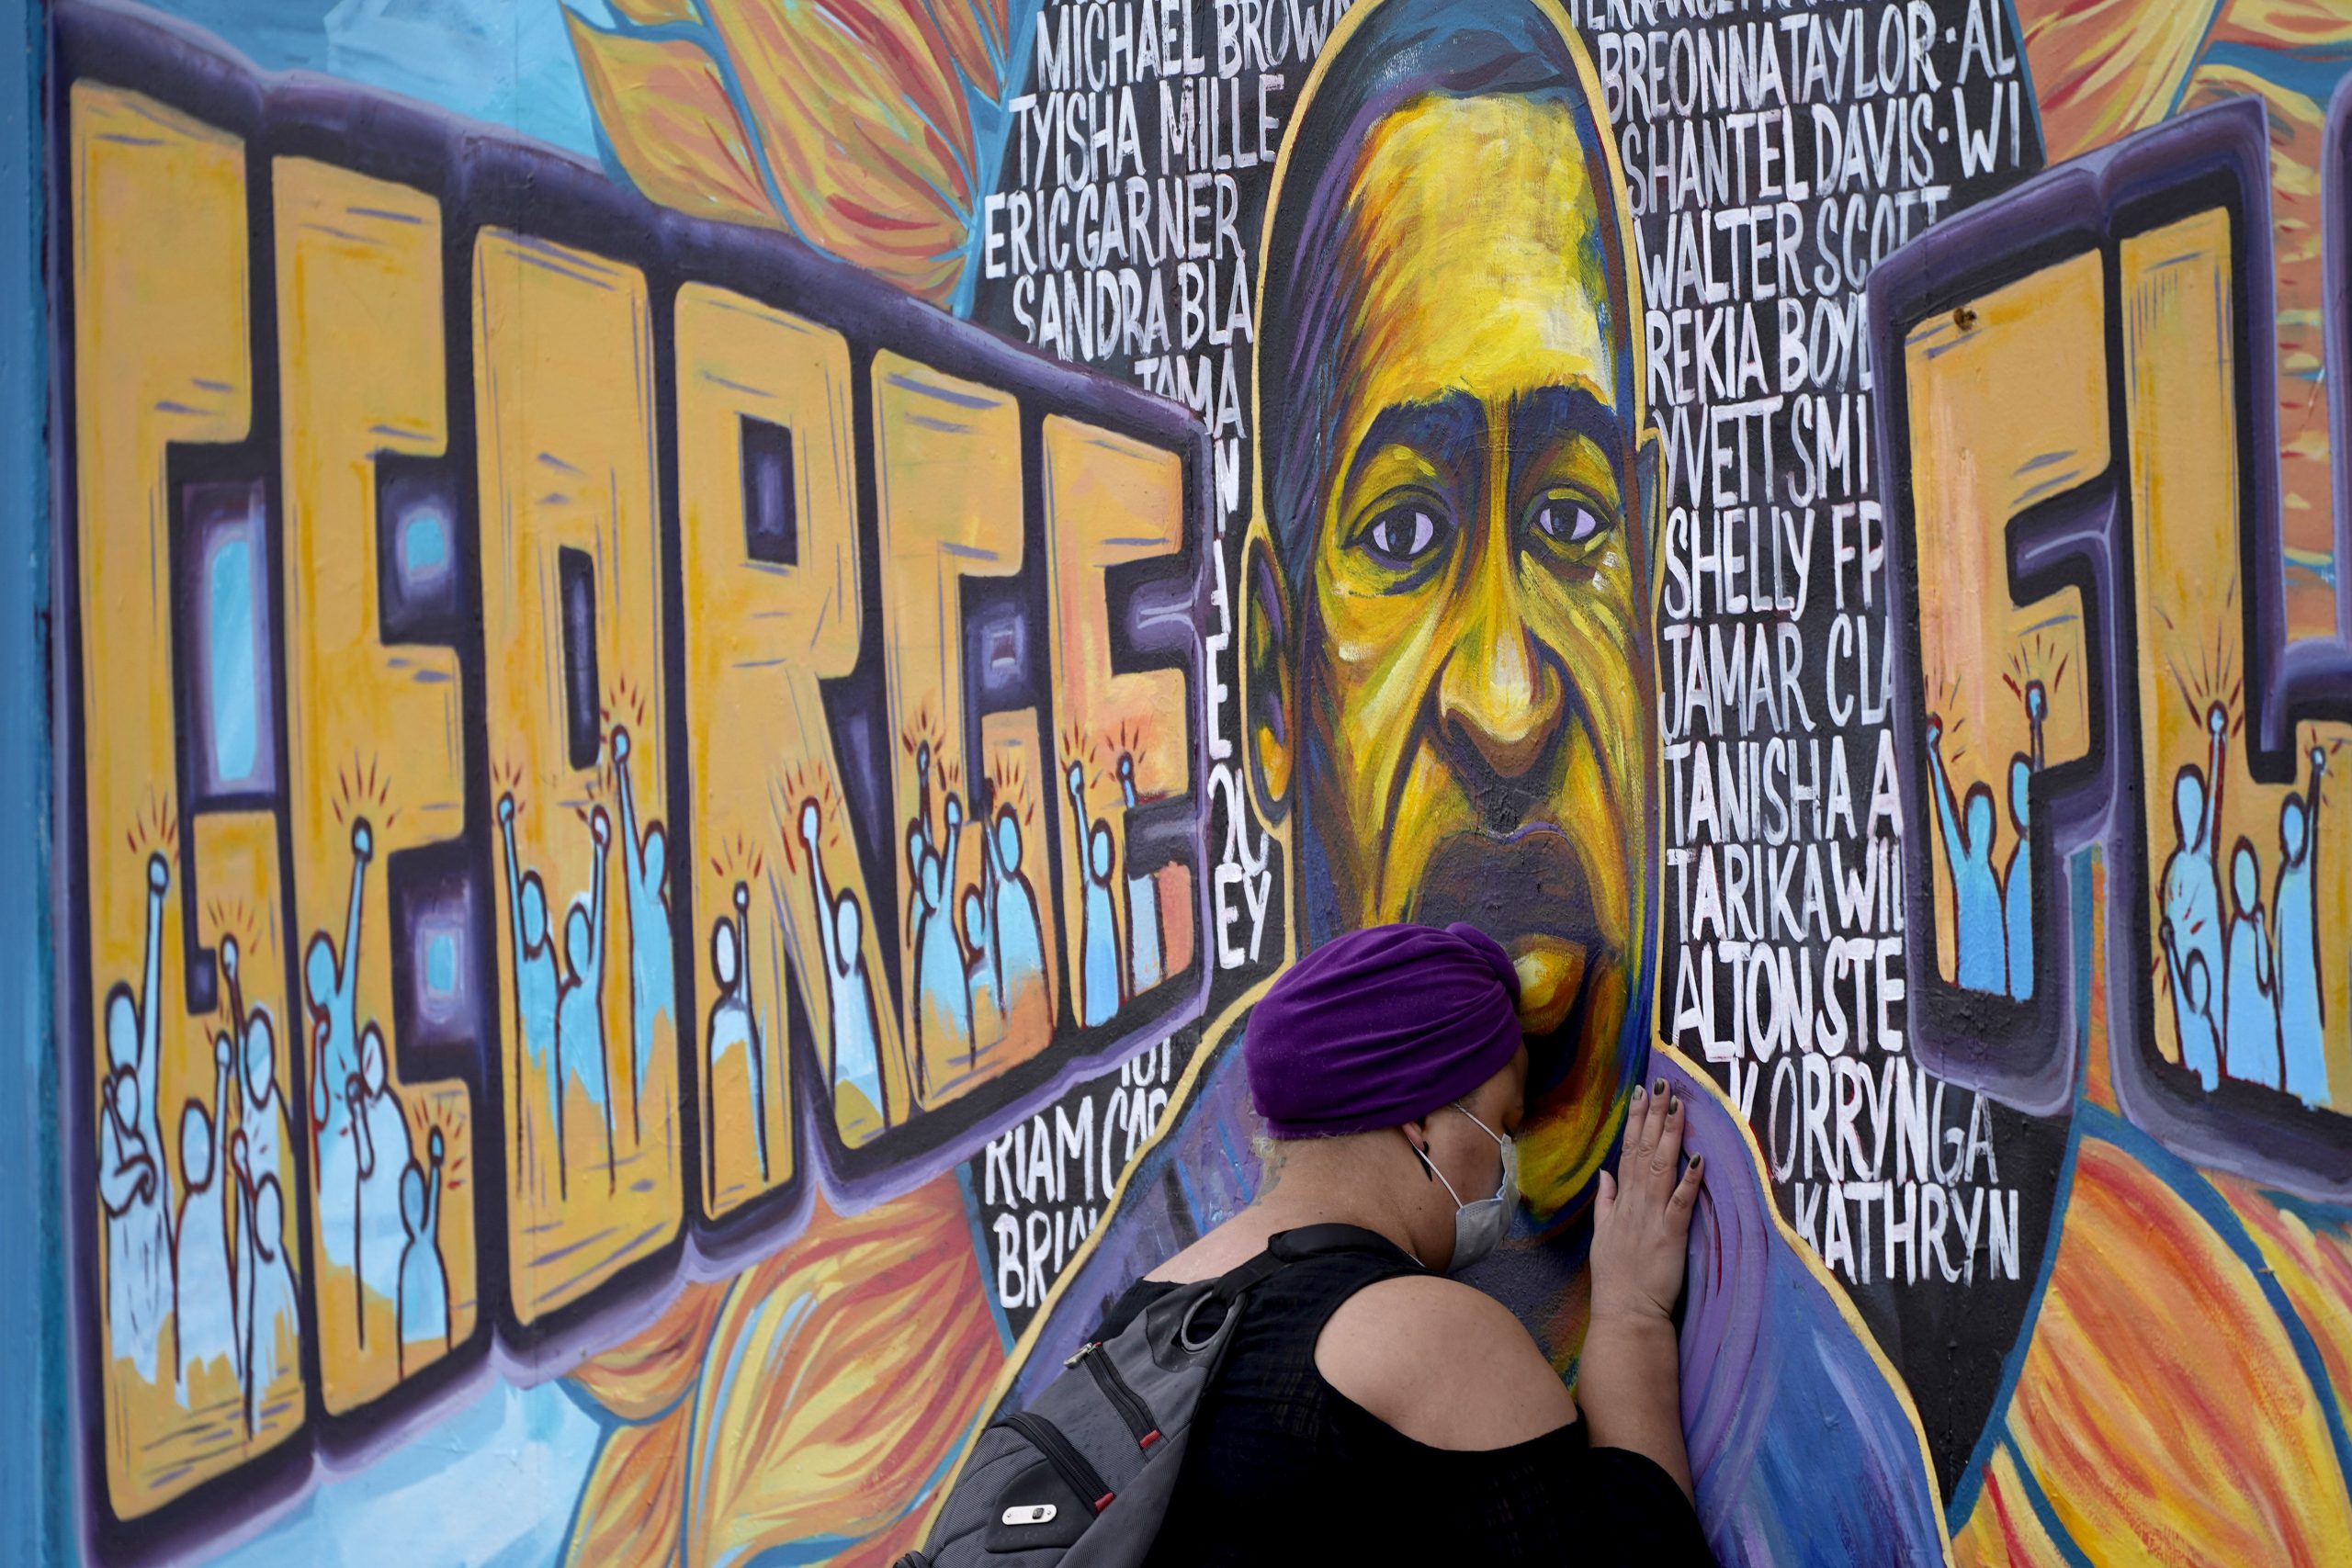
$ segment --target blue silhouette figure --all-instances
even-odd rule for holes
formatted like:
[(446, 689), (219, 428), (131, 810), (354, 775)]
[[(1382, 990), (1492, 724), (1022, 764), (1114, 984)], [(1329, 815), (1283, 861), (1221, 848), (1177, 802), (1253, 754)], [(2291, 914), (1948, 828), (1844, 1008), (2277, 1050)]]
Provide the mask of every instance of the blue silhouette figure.
[[(240, 1379), (243, 1371), (238, 1325), (239, 1310), (232, 1286), (227, 1214), (218, 1177), (223, 1165), (217, 1125), (201, 1102), (190, 1099), (184, 1107), (180, 1134), (181, 1204), (176, 1222), (175, 1318), (177, 1337), (177, 1395), (186, 1408), (190, 1378), (216, 1361), (226, 1361)], [(232, 1048), (225, 1033), (215, 1040), (216, 1104), (226, 1105), (231, 1082)]]
[[(1125, 879), (1132, 994), (1141, 995), (1159, 984), (1163, 976), (1162, 941), (1157, 881), (1149, 874), (1135, 875), (1131, 855), (1128, 862), (1130, 874)], [(1135, 784), (1133, 757), (1123, 753), (1119, 760), (1118, 773), (1130, 828), (1139, 801)]]
[(1090, 992), (1104, 998), (1108, 1010), (1099, 1021), (1105, 1021), (1125, 998), (1124, 978), (1118, 961), (1118, 922), (1113, 889), (1114, 850), (1108, 825), (1099, 819), (1092, 824), (1088, 840), (1089, 886), (1087, 910), (1091, 929), (1105, 933), (1101, 943), (1090, 943), (1088, 978)]
[[(242, 990), (241, 947), (233, 935), (222, 936), (220, 958), (228, 987), (232, 1032), (227, 1040), (236, 1058), (237, 1137), (254, 1173), (276, 1175), (282, 1170), (281, 1160), (289, 1142), (285, 1097), (278, 1085), (274, 1024), (266, 1009), (247, 1010)], [(250, 1338), (256, 1270), (244, 1265), (243, 1223), (224, 1212), (222, 1218), (232, 1283), (232, 1309), (240, 1379), (250, 1386), (250, 1371), (243, 1359)], [(242, 1193), (242, 1183), (224, 1174), (214, 1180), (226, 1200)], [(226, 1084), (215, 1105), (226, 1106)], [(215, 1161), (216, 1168), (226, 1166), (225, 1154)]]
[(367, 1340), (362, 1189), (373, 1164), (364, 1116), (365, 1090), (356, 1070), (330, 1091), (322, 1090), (330, 1110), (320, 1149), (317, 1195), (319, 1224), (328, 1258), (353, 1272), (353, 1318), (358, 1343), (364, 1348)]
[(1052, 1006), (1045, 963), (1041, 920), (1035, 894), (1022, 870), (1023, 848), (1021, 826), (1011, 806), (999, 807), (991, 834), (983, 835), (984, 845), (992, 850), (988, 867), (990, 888), (989, 930), (996, 996), (1008, 1021), (1017, 1016), (1023, 999), (1033, 987), (1045, 996), (1044, 1016), (1050, 1023)]
[(660, 823), (649, 823), (639, 834), (628, 764), (632, 747), (627, 729), (616, 728), (612, 739), (622, 822), (621, 857), (630, 923), (632, 1021), (631, 1082), (633, 1142), (642, 1143), (643, 1134), (639, 1100), (655, 1046), (657, 1023), (666, 1016), (675, 1024), (675, 991), (670, 914), (665, 884), (666, 837)]
[(831, 1079), (838, 1104), (840, 1089), (848, 1086), (865, 1096), (887, 1126), (891, 1113), (879, 1070), (878, 1027), (872, 988), (863, 952), (862, 915), (854, 897), (845, 889), (836, 895), (829, 888), (819, 847), (820, 820), (817, 804), (805, 802), (798, 818), (802, 840), (807, 849), (820, 951), (826, 972), (827, 1006), (831, 1044)]
[(265, 1174), (280, 1171), (281, 1152), (289, 1142), (284, 1098), (277, 1083), (274, 1024), (266, 1009), (246, 1010), (242, 994), (240, 949), (234, 936), (222, 937), (220, 956), (228, 985), (238, 1057), (238, 1125), (246, 1141), (254, 1169)]
[(926, 1037), (925, 1020), (929, 992), (922, 962), (930, 921), (927, 895), (930, 884), (929, 866), (933, 859), (926, 819), (910, 828), (908, 837), (910, 890), (907, 925), (913, 931), (915, 1006), (913, 1064), (913, 1100), (920, 1106), (931, 1093), (924, 1042)]
[(953, 869), (962, 826), (961, 801), (951, 792), (944, 802), (946, 837), (944, 850), (930, 844), (927, 812), (909, 841), (919, 906), (915, 920), (914, 967), (916, 977), (916, 1060), (926, 1077), (921, 1092), (928, 1093), (928, 1055), (934, 1047), (952, 1053), (959, 1046), (969, 1063), (977, 1058), (966, 958), (954, 918)]
[(519, 1147), (526, 1138), (524, 1059), (544, 1075), (548, 1097), (548, 1113), (560, 1191), (562, 1181), (563, 1086), (555, 1066), (556, 1017), (560, 987), (555, 948), (549, 930), (544, 886), (537, 871), (521, 871), (513, 829), (516, 808), (512, 794), (505, 794), (498, 804), (504, 852), (512, 944), (514, 956), (516, 1024), (514, 1070), (515, 1134)]
[(2233, 888), (2236, 906), (2227, 938), (2228, 964), (2224, 986), (2223, 1069), (2230, 1077), (2277, 1088), (2281, 1086), (2278, 1014), (2269, 939), (2259, 897), (2259, 864), (2250, 843), (2241, 838), (2233, 856)]
[[(718, 993), (708, 1014), (707, 1078), (711, 1089), (707, 1094), (706, 1127), (716, 1128), (714, 1095), (720, 1064), (729, 1052), (740, 1049), (744, 1052), (750, 1096), (750, 1112), (763, 1181), (770, 1176), (764, 1112), (764, 1065), (759, 1025), (751, 1002), (747, 957), (749, 888), (739, 881), (733, 890), (734, 916), (715, 921), (711, 936), (711, 960)], [(716, 1137), (706, 1137), (710, 1153), (709, 1189), (717, 1193)]]
[(437, 1247), (445, 1145), (441, 1132), (435, 1127), (428, 1140), (429, 1173), (412, 1161), (400, 1173), (400, 1202), (405, 1239), (399, 1266), (398, 1333), (400, 1371), (405, 1375), (405, 1351), (408, 1344), (438, 1342), (445, 1351), (450, 1345), (451, 1327), (447, 1271)]
[(232, 1160), (240, 1183), (244, 1226), (240, 1251), (240, 1286), (245, 1300), (243, 1331), (246, 1430), (256, 1428), (262, 1401), (278, 1379), (294, 1369), (292, 1340), (298, 1321), (293, 1280), (286, 1252), (282, 1190), (275, 1173), (256, 1173), (242, 1130), (232, 1141)]
[(2014, 831), (2011, 852), (2003, 885), (2008, 994), (2016, 1000), (2030, 999), (2034, 987), (2033, 890), (2030, 852), (2030, 777), (2044, 766), (2043, 728), (2047, 709), (2046, 691), (2039, 680), (2029, 682), (2024, 699), (2030, 724), (2030, 752), (2012, 759), (2009, 782), (2009, 802)]
[(1081, 933), (1082, 964), (1080, 992), (1081, 1023), (1091, 1028), (1107, 1022), (1115, 1015), (1123, 1000), (1120, 949), (1112, 889), (1112, 856), (1108, 828), (1090, 818), (1083, 795), (1083, 765), (1073, 761), (1067, 772), (1067, 783), (1073, 805), (1073, 823), (1085, 885)]
[(372, 828), (364, 817), (354, 823), (351, 837), (354, 864), (344, 941), (340, 952), (326, 932), (315, 933), (306, 951), (305, 977), (313, 1050), (312, 1117), (319, 1150), (318, 1213), (321, 1240), (330, 1264), (353, 1272), (353, 1311), (359, 1344), (366, 1343), (365, 1279), (361, 1269), (360, 1191), (364, 1134), (357, 1119), (363, 1099), (356, 999), (365, 875), (373, 855)]
[[(2192, 953), (2201, 958), (2210, 985), (2224, 975), (2218, 847), (2221, 780), (2225, 755), (2226, 715), (2217, 704), (2207, 715), (2210, 743), (2208, 771), (2201, 773), (2194, 764), (2184, 764), (2175, 778), (2174, 807), (2177, 843), (2165, 861), (2160, 882), (2163, 918), (2172, 925), (2181, 953), (2178, 968), (2185, 975)], [(2184, 1062), (2188, 1061), (2188, 1024), (2182, 1020), (2185, 998), (2177, 986), (2174, 989), (2175, 1022), (2183, 1043)], [(2227, 1013), (2209, 1000), (2208, 1007), (2224, 1018)], [(2207, 779), (2215, 781), (2209, 798)]]
[[(968, 955), (966, 982), (973, 1012), (975, 1043), (995, 1043), (1004, 1036), (1004, 1013), (997, 980), (1000, 968), (992, 951), (992, 940), (987, 925), (987, 900), (978, 886), (966, 888), (961, 900), (964, 945)], [(992, 858), (984, 852), (983, 864)]]
[[(232, 1017), (240, 1039), (238, 1128), (229, 1149), (232, 1175), (216, 1182), (237, 1199), (235, 1218), (223, 1215), (229, 1247), (239, 1375), (244, 1389), (243, 1418), (249, 1435), (271, 1382), (287, 1368), (277, 1360), (280, 1331), (291, 1335), (296, 1325), (290, 1273), (285, 1260), (282, 1206), (268, 1234), (267, 1257), (258, 1257), (260, 1219), (254, 1212), (254, 1190), (266, 1177), (274, 1198), (279, 1198), (283, 1153), (290, 1140), (286, 1098), (278, 1083), (274, 1024), (266, 1009), (246, 1009), (242, 990), (240, 947), (233, 936), (223, 936), (220, 954), (229, 987)], [(254, 1361), (257, 1342), (266, 1364), (257, 1373)]]
[(2187, 952), (2181, 947), (2174, 923), (2167, 918), (2161, 925), (2160, 937), (2165, 958), (2184, 1066), (2196, 1073), (2202, 1086), (2209, 1091), (2218, 1085), (2220, 1071), (2220, 1031), (2212, 1016), (2211, 975), (2201, 953)]
[[(589, 900), (573, 899), (565, 926), (565, 953), (571, 974), (561, 982), (557, 1007), (556, 1055), (560, 1100), (575, 1081), (588, 1100), (601, 1111), (605, 1133), (608, 1193), (617, 1190), (614, 1115), (608, 1086), (606, 1040), (602, 1002), (606, 929), (605, 862), (611, 836), (609, 815), (600, 807), (593, 812), (591, 827), (596, 848)], [(560, 1115), (557, 1125), (560, 1169), (569, 1164)], [(560, 1190), (568, 1199), (568, 1182)]]
[(366, 1288), (390, 1304), (397, 1302), (399, 1259), (405, 1241), (398, 1207), (400, 1174), (413, 1159), (407, 1119), (389, 1079), (386, 1047), (381, 1032), (371, 1022), (362, 1032), (360, 1073), (354, 1081), (352, 1104), (358, 1138), (357, 1228), (359, 1277)]
[[(283, 1168), (281, 1151), (289, 1145), (285, 1097), (277, 1084), (274, 1032), (266, 1011), (256, 1010), (246, 1018), (240, 1087), (239, 1139), (243, 1144), (253, 1172), (277, 1178)], [(241, 1350), (252, 1345), (256, 1286), (261, 1272), (243, 1261), (250, 1249), (242, 1240), (242, 1230), (232, 1230), (232, 1252), (237, 1306), (237, 1334)], [(266, 1389), (253, 1387), (250, 1365), (241, 1359), (240, 1371), (255, 1400)], [(273, 1252), (283, 1248), (282, 1235), (273, 1242)], [(267, 1331), (274, 1336), (278, 1325), (271, 1324)], [(289, 1329), (294, 1320), (288, 1315), (285, 1324)]]
[(1942, 730), (1940, 719), (1931, 716), (1927, 733), (1934, 787), (1933, 799), (1955, 893), (1954, 942), (1957, 958), (1957, 983), (1966, 988), (2006, 995), (2007, 984), (2002, 889), (1992, 863), (1994, 809), (1991, 791), (1981, 783), (1969, 787), (1963, 820), (1962, 807), (1956, 804), (1940, 748)]
[(2015, 835), (2003, 887), (2004, 924), (2007, 950), (2007, 992), (2012, 998), (2030, 999), (2033, 989), (2032, 881), (2030, 873), (2029, 784), (2033, 766), (2025, 756), (2012, 759), (2009, 784), (2010, 806)]
[(141, 1379), (157, 1381), (165, 1324), (173, 1310), (172, 1200), (155, 1100), (159, 1089), (161, 968), (161, 919), (170, 868), (161, 854), (148, 861), (148, 891), (142, 988), (137, 998), (120, 983), (108, 992), (105, 1028), (110, 1070), (101, 1106), (98, 1187), (107, 1223), (108, 1352), (131, 1360)]
[[(313, 1117), (322, 1139), (349, 1135), (336, 1093), (359, 1073), (356, 992), (365, 875), (372, 856), (372, 829), (365, 818), (354, 822), (351, 838), (354, 863), (345, 937), (340, 952), (326, 932), (315, 933), (305, 953), (306, 989), (317, 1060), (313, 1079)], [(350, 1267), (348, 1256), (336, 1256), (334, 1241), (329, 1240), (330, 1258), (340, 1266)]]
[(2281, 859), (2273, 897), (2278, 945), (2277, 976), (2284, 1089), (2311, 1105), (2324, 1104), (2329, 1100), (2324, 1044), (2324, 1006), (2320, 972), (2314, 875), (2318, 816), (2325, 762), (2325, 751), (2314, 746), (2308, 754), (2312, 766), (2309, 809), (2301, 798), (2290, 793), (2281, 807)]

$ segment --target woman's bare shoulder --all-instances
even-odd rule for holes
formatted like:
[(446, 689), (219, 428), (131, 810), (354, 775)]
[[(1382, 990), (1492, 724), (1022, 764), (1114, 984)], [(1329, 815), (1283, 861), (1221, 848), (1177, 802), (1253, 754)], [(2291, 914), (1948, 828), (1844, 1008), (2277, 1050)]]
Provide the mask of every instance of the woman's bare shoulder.
[(1211, 1230), (1148, 1272), (1144, 1279), (1156, 1282), (1185, 1283), (1217, 1278), (1263, 1251), (1274, 1228), (1250, 1211), (1246, 1210)]
[(1575, 1403), (1524, 1326), (1498, 1301), (1470, 1285), (1439, 1275), (1409, 1275), (1378, 1282), (1348, 1298), (1328, 1322), (1315, 1348), (1317, 1368), (1335, 1389), (1408, 1438), (1432, 1447), (1473, 1450), (1509, 1447), (1566, 1426), (1577, 1416)]

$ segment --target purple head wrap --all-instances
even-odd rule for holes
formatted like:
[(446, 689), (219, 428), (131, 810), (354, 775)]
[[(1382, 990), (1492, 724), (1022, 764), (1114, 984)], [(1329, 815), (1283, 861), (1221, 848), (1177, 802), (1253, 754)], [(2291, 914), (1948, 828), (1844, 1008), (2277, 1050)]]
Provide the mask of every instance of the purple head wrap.
[(1474, 927), (1458, 921), (1444, 929), (1396, 924), (1353, 931), (1315, 949), (1282, 976), (1250, 1014), (1243, 1048), (1253, 1103), (1276, 1138), (1337, 1135), (1395, 1126), (1419, 1118), (1471, 1091), (1506, 1065), (1522, 1042), (1515, 1009), (1520, 985), (1509, 956), (1496, 942)]

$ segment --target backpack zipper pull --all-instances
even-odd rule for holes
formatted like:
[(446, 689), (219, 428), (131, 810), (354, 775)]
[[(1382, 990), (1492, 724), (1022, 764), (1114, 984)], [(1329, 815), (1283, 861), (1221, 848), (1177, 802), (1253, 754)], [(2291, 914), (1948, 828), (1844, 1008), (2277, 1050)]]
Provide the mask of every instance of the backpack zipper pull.
[(1088, 1357), (1100, 1348), (1100, 1342), (1088, 1342), (1083, 1344), (1069, 1357), (1064, 1362), (1065, 1370), (1073, 1369)]

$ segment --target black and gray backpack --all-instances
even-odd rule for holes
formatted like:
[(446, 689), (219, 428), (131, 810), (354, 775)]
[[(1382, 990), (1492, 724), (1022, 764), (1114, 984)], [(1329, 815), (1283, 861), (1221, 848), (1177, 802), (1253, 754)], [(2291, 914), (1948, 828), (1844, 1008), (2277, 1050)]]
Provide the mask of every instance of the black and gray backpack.
[(1218, 1279), (1182, 1284), (1161, 1295), (1110, 1339), (1085, 1344), (1025, 1410), (1001, 1416), (980, 1435), (941, 1510), (926, 1549), (899, 1557), (895, 1568), (1138, 1568), (1148, 1553), (1174, 1494), (1195, 1416), (1235, 1335), (1245, 1292), (1288, 1264), (1317, 1254), (1363, 1247), (1365, 1233), (1348, 1225), (1317, 1225), (1277, 1234), (1261, 1253)]

